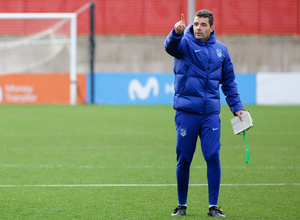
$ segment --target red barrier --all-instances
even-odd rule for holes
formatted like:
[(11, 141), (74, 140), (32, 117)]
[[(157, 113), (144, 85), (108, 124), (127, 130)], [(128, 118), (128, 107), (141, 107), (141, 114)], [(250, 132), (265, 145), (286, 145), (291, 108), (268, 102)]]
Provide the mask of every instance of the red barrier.
[[(58, 74), (54, 73), (52, 74), (18, 74), (0, 75), (0, 104), (70, 104), (70, 74)], [(78, 74), (77, 77), (77, 86), (78, 84), (77, 93), (77, 103), (86, 103), (86, 75)]]
[(217, 34), (290, 34), (300, 34), (300, 0), (257, 0), (247, 1), (225, 0), (206, 1), (204, 0), (196, 0), (196, 8), (205, 8), (211, 10), (214, 14), (216, 22), (215, 22)]
[[(217, 34), (293, 34), (300, 35), (300, 0), (257, 0), (247, 1), (225, 0), (196, 0), (196, 10), (205, 8), (213, 12), (216, 20), (215, 24)], [(124, 0), (95, 0), (96, 27), (95, 30), (97, 34), (130, 34), (153, 35), (166, 35), (173, 27), (175, 22), (179, 20), (181, 11), (187, 15), (187, 4), (188, 0)], [(0, 1), (0, 12), (73, 12), (90, 1), (90, 0), (23, 0), (16, 0), (12, 1)], [(88, 34), (89, 26), (88, 10), (78, 16), (78, 34)]]

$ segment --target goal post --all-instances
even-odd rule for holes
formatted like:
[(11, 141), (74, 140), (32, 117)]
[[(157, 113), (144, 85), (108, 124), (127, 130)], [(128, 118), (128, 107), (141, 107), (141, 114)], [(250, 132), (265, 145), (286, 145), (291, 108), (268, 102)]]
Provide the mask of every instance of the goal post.
[[(10, 59), (8, 55), (12, 54), (12, 56), (17, 53), (18, 48), (11, 52), (11, 48), (16, 46), (23, 47), (28, 46), (26, 50), (34, 45), (40, 45), (54, 42), (58, 44), (65, 43), (69, 44), (69, 57), (70, 89), (70, 105), (76, 105), (77, 89), (77, 49), (77, 13), (0, 13), (0, 20), (11, 20), (15, 21), (18, 20), (38, 20), (36, 19), (44, 20), (48, 19), (52, 20), (55, 19), (60, 20), (53, 24), (50, 29), (40, 30), (40, 33), (30, 33), (26, 39), (21, 38), (16, 41), (12, 42), (8, 40), (0, 43), (0, 49), (4, 47), (3, 59), (1, 56), (1, 60)], [(41, 38), (46, 34), (51, 35), (56, 30), (53, 30), (66, 21), (69, 21), (69, 36), (66, 38), (61, 38), (53, 37), (56, 39)], [(17, 73), (10, 69), (3, 69), (7, 66), (12, 66), (15, 64), (7, 64), (6, 62), (2, 69), (0, 66), (0, 74), (8, 74), (12, 72)], [(19, 33), (9, 34), (13, 36), (23, 34), (20, 32)], [(28, 63), (25, 55), (24, 62), (23, 60), (24, 65)], [(58, 50), (57, 46), (53, 50), (53, 54)], [(22, 64), (20, 64), (20, 68), (22, 68)], [(48, 52), (42, 52), (45, 54)], [(46, 54), (49, 56), (52, 54)], [(37, 57), (38, 55), (34, 55)]]

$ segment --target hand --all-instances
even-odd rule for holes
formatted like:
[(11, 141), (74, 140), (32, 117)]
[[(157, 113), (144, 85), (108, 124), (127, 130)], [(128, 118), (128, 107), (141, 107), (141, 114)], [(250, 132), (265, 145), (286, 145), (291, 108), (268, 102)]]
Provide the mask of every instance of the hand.
[(180, 21), (176, 23), (175, 24), (174, 26), (176, 34), (181, 35), (184, 31), (186, 27), (185, 24), (184, 15), (182, 12), (181, 17), (181, 21)]
[(240, 121), (243, 122), (242, 115), (245, 111), (243, 110), (238, 110), (240, 111), (236, 111), (235, 114), (235, 115), (239, 117)]

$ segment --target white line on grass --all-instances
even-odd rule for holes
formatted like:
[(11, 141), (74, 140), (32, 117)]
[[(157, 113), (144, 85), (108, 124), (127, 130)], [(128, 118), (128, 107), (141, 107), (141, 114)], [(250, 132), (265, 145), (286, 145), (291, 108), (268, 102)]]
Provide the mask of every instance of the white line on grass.
[[(38, 165), (26, 164), (0, 164), (0, 167), (22, 168), (67, 168), (67, 169), (71, 168), (80, 169), (108, 169), (119, 168), (121, 167), (111, 166), (113, 165), (108, 166), (98, 165), (99, 166), (89, 165), (76, 165), (78, 166), (63, 165), (57, 164), (59, 165), (52, 165), (42, 164)], [(288, 169), (286, 170), (300, 169), (300, 167), (298, 166), (222, 166), (222, 169), (267, 169), (265, 170), (274, 169)], [(133, 166), (125, 166), (121, 168), (130, 169), (174, 169), (175, 166), (176, 168), (176, 165), (172, 166), (160, 166), (140, 165), (137, 165)], [(206, 166), (193, 166), (190, 168), (195, 169), (206, 169)]]
[[(174, 184), (76, 184), (72, 185), (0, 185), (1, 188), (10, 187), (171, 187), (175, 187), (178, 185)], [(300, 184), (300, 183), (262, 183), (258, 184), (221, 184), (221, 186), (299, 186)], [(207, 184), (190, 184), (190, 186), (207, 186)]]

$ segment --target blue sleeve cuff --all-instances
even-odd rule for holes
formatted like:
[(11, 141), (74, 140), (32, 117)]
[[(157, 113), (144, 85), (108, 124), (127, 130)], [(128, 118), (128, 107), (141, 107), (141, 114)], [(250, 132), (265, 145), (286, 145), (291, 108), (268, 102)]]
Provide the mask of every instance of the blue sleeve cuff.
[(172, 37), (176, 39), (181, 39), (183, 37), (184, 33), (184, 31), (182, 34), (178, 35), (175, 31), (175, 29), (173, 29), (172, 32)]

